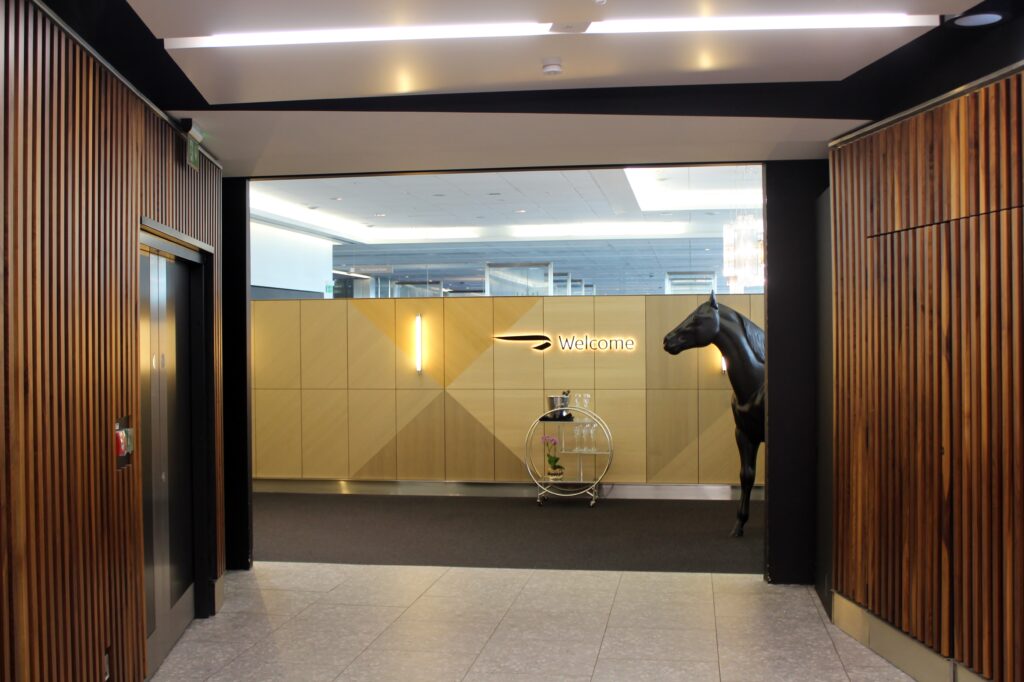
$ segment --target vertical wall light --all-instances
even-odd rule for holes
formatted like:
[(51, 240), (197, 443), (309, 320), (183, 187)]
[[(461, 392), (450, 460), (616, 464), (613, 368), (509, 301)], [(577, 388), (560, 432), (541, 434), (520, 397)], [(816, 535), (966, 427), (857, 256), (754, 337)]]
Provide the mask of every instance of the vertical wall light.
[(727, 362), (726, 358), (723, 354), (721, 357), (721, 371), (723, 374), (727, 373)]
[(422, 331), (423, 331), (422, 316), (417, 313), (415, 320), (415, 365), (417, 374), (421, 374), (423, 365), (422, 362), (423, 338)]

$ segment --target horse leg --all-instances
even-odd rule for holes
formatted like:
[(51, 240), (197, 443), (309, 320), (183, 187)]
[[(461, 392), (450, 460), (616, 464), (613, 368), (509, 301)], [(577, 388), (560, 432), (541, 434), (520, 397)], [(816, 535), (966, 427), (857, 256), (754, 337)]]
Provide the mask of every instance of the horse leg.
[(757, 444), (753, 443), (738, 426), (735, 431), (741, 462), (740, 476), (741, 486), (741, 497), (740, 504), (737, 514), (737, 520), (731, 535), (735, 537), (742, 537), (744, 533), (744, 526), (749, 517), (749, 506), (750, 496), (755, 477), (756, 471)]

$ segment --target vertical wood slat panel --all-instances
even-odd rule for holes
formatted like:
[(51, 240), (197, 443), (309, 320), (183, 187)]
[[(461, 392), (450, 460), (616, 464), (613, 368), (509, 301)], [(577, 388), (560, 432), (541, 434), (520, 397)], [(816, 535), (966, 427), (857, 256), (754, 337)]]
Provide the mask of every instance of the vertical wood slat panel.
[[(113, 680), (143, 679), (145, 670), (145, 632), (142, 578), (141, 471), (138, 465), (117, 472), (111, 450), (111, 431), (116, 417), (139, 414), (137, 268), (139, 217), (146, 215), (220, 249), (220, 170), (204, 157), (199, 172), (186, 168), (180, 136), (28, 0), (8, 0), (0, 56), (4, 66), (2, 204), (5, 227), (0, 249), (4, 265), (0, 288), (5, 313), (0, 341), (0, 413), (5, 416), (0, 466), (0, 681), (101, 679), (104, 653), (109, 647)], [(214, 380), (217, 477), (221, 482), (220, 257), (214, 257)], [(216, 500), (218, 530), (223, 529), (223, 502)], [(217, 560), (223, 571), (223, 538), (219, 538)]]
[(836, 498), (835, 589), (936, 650), (993, 679), (1024, 679), (1024, 465), (1022, 391), (1022, 262), (1021, 75), (1014, 76), (832, 150), (835, 393), (835, 435)]

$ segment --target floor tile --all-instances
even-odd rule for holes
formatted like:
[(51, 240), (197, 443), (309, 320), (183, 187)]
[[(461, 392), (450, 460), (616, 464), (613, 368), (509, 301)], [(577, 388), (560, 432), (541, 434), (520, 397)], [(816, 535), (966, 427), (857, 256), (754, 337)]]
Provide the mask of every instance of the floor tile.
[(321, 564), (290, 562), (254, 562), (253, 568), (248, 571), (228, 571), (224, 578), (226, 584), (236, 588), (271, 589), (320, 592), (326, 592), (340, 584), (352, 574), (353, 569), (346, 565)]
[(707, 662), (703, 661), (658, 661), (606, 659), (602, 656), (598, 661), (592, 680), (596, 682), (673, 682), (716, 682), (720, 679), (717, 660)]
[(491, 636), (494, 629), (493, 625), (473, 622), (465, 623), (429, 621), (423, 620), (401, 620), (389, 626), (373, 643), (371, 648), (375, 650), (419, 651), (445, 653), (476, 654), (480, 652)]
[(194, 620), (185, 632), (181, 640), (186, 642), (201, 641), (225, 641), (250, 645), (267, 636), (290, 620), (293, 616), (274, 614), (227, 613), (222, 613), (211, 618)]
[(480, 673), (471, 671), (462, 682), (590, 682), (591, 678), (590, 674), (584, 675), (574, 675), (558, 672), (543, 672), (518, 674), (512, 673)]
[(626, 628), (608, 627), (601, 649), (601, 659), (667, 660), (680, 661), (718, 661), (718, 650), (715, 632), (707, 629), (694, 629), (688, 630), (676, 629)]
[(846, 672), (851, 682), (913, 682), (913, 678), (891, 665), (889, 668), (854, 668), (846, 667)]
[(593, 617), (575, 618), (576, 617), (535, 619), (525, 621), (503, 620), (492, 635), (491, 641), (501, 642), (531, 640), (585, 642), (600, 644), (606, 632), (607, 615), (598, 615)]
[(200, 641), (180, 641), (164, 660), (152, 681), (175, 681), (184, 679), (197, 680), (204, 680), (224, 667), (251, 645), (247, 643)]
[(423, 596), (410, 606), (401, 617), (405, 620), (455, 621), (474, 622), (495, 625), (501, 620), (508, 608), (510, 602), (503, 598), (491, 601), (485, 597), (468, 598), (464, 597), (439, 597)]
[(861, 644), (834, 625), (828, 625), (827, 629), (840, 658), (847, 670), (854, 669), (891, 668), (892, 664), (869, 648)]
[(536, 592), (547, 595), (560, 593), (567, 590), (594, 593), (610, 592), (614, 594), (618, 589), (621, 576), (621, 572), (606, 571), (543, 570), (535, 570), (524, 586), (524, 594)]
[(341, 682), (457, 682), (462, 680), (476, 656), (470, 654), (455, 654), (447, 653), (368, 650), (347, 667), (337, 680)]
[(290, 625), (325, 629), (337, 632), (371, 632), (378, 634), (399, 617), (406, 610), (401, 607), (337, 604), (320, 602), (312, 605), (292, 619)]
[(616, 627), (686, 628), (715, 629), (715, 609), (712, 601), (685, 602), (671, 602), (623, 599), (620, 594), (613, 605), (609, 619), (609, 625)]
[(471, 671), (475, 673), (542, 674), (551, 671), (556, 671), (574, 674), (578, 671), (592, 671), (596, 662), (600, 647), (599, 643), (558, 640), (549, 641), (537, 639), (525, 639), (518, 641), (490, 641), (478, 657)]
[(250, 613), (266, 613), (288, 615), (294, 615), (321, 598), (324, 593), (287, 590), (246, 590), (227, 590), (221, 613), (231, 613), (235, 612)]

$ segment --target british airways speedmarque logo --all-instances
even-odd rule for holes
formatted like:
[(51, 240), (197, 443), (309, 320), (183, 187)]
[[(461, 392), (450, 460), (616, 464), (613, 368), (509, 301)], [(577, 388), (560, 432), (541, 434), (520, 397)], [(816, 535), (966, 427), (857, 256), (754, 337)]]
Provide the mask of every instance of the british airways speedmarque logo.
[[(635, 338), (609, 337), (592, 337), (588, 335), (575, 335), (567, 336), (557, 335), (558, 348), (562, 351), (570, 352), (575, 351), (633, 351), (637, 347)], [(552, 338), (546, 335), (530, 334), (532, 335), (505, 335), (493, 337), (499, 340), (521, 342), (542, 342), (532, 347), (536, 350), (543, 351), (552, 346)]]
[(552, 346), (550, 337), (543, 335), (506, 335), (504, 336), (496, 336), (495, 338), (500, 340), (511, 341), (531, 342), (542, 341), (539, 345), (534, 346), (534, 349), (542, 351)]

